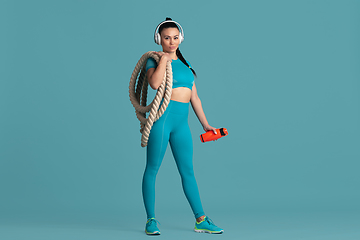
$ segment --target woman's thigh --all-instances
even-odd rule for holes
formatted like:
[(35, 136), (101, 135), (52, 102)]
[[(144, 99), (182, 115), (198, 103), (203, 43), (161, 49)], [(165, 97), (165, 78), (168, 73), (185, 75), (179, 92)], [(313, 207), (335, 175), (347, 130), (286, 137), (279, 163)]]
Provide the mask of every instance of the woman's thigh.
[(168, 114), (164, 114), (159, 120), (154, 123), (152, 128), (151, 129), (148, 141), (147, 150), (147, 165), (149, 168), (149, 165), (153, 167), (159, 168), (160, 166), (166, 150), (169, 139), (171, 129), (169, 125), (171, 125), (169, 123)]
[(190, 129), (186, 119), (185, 123), (179, 124), (176, 129), (176, 130), (171, 133), (170, 136), (170, 144), (176, 163), (181, 174), (185, 171), (189, 173), (193, 171), (193, 144)]

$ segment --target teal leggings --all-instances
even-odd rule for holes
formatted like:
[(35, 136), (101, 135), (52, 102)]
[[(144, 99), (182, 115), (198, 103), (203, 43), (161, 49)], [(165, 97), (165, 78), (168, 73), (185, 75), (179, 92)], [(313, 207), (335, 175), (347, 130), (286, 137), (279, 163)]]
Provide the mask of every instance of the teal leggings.
[(148, 218), (155, 218), (155, 184), (156, 176), (162, 162), (168, 143), (169, 141), (177, 166), (178, 170), (181, 176), (182, 184), (184, 192), (189, 203), (196, 218), (205, 215), (203, 211), (199, 193), (193, 170), (193, 162), (192, 160), (193, 150), (191, 133), (188, 124), (189, 103), (184, 103), (171, 100), (165, 112), (154, 124), (150, 132), (147, 148), (147, 161), (145, 171), (143, 177), (143, 183), (142, 188), (144, 204)]

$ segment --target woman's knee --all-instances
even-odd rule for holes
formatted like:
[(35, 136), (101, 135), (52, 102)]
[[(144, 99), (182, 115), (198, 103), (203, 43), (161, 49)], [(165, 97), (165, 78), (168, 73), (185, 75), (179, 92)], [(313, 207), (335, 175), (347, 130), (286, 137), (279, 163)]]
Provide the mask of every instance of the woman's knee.
[(147, 174), (156, 176), (159, 170), (160, 166), (161, 165), (155, 164), (147, 164), (145, 171), (146, 176)]
[(192, 166), (179, 166), (178, 169), (180, 174), (182, 178), (189, 178), (194, 177), (194, 171)]

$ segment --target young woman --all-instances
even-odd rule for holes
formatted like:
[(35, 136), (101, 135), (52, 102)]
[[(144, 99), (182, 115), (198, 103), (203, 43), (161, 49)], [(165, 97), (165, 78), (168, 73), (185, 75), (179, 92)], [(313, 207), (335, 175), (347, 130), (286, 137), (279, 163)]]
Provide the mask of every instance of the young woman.
[(165, 72), (167, 61), (171, 62), (173, 74), (173, 86), (171, 99), (165, 112), (154, 124), (150, 132), (147, 148), (147, 161), (143, 179), (142, 192), (143, 190), (143, 198), (148, 220), (145, 229), (146, 234), (153, 235), (160, 235), (155, 218), (155, 184), (156, 176), (164, 156), (169, 141), (182, 181), (183, 190), (195, 216), (196, 220), (194, 231), (199, 232), (220, 233), (224, 230), (216, 226), (213, 223), (205, 214), (203, 210), (194, 174), (192, 158), (193, 152), (192, 139), (188, 123), (189, 101), (194, 111), (205, 131), (217, 131), (214, 127), (210, 126), (205, 116), (200, 99), (199, 99), (194, 81), (195, 72), (184, 58), (180, 52), (179, 47), (184, 35), (181, 26), (167, 17), (166, 20), (159, 24), (155, 31), (155, 42), (162, 46), (162, 52), (155, 52), (161, 58), (158, 65), (154, 59), (149, 58), (146, 64), (146, 72), (149, 84), (155, 91), (162, 83)]

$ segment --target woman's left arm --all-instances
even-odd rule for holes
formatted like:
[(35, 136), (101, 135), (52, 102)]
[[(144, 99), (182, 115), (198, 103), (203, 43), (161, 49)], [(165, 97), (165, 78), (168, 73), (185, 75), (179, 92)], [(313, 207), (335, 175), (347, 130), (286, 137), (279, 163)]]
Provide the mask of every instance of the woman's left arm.
[(197, 88), (196, 90), (195, 82), (192, 88), (191, 99), (190, 99), (192, 107), (204, 130), (207, 131), (213, 131), (216, 135), (216, 128), (212, 127), (209, 125), (202, 107), (201, 101), (197, 93)]

